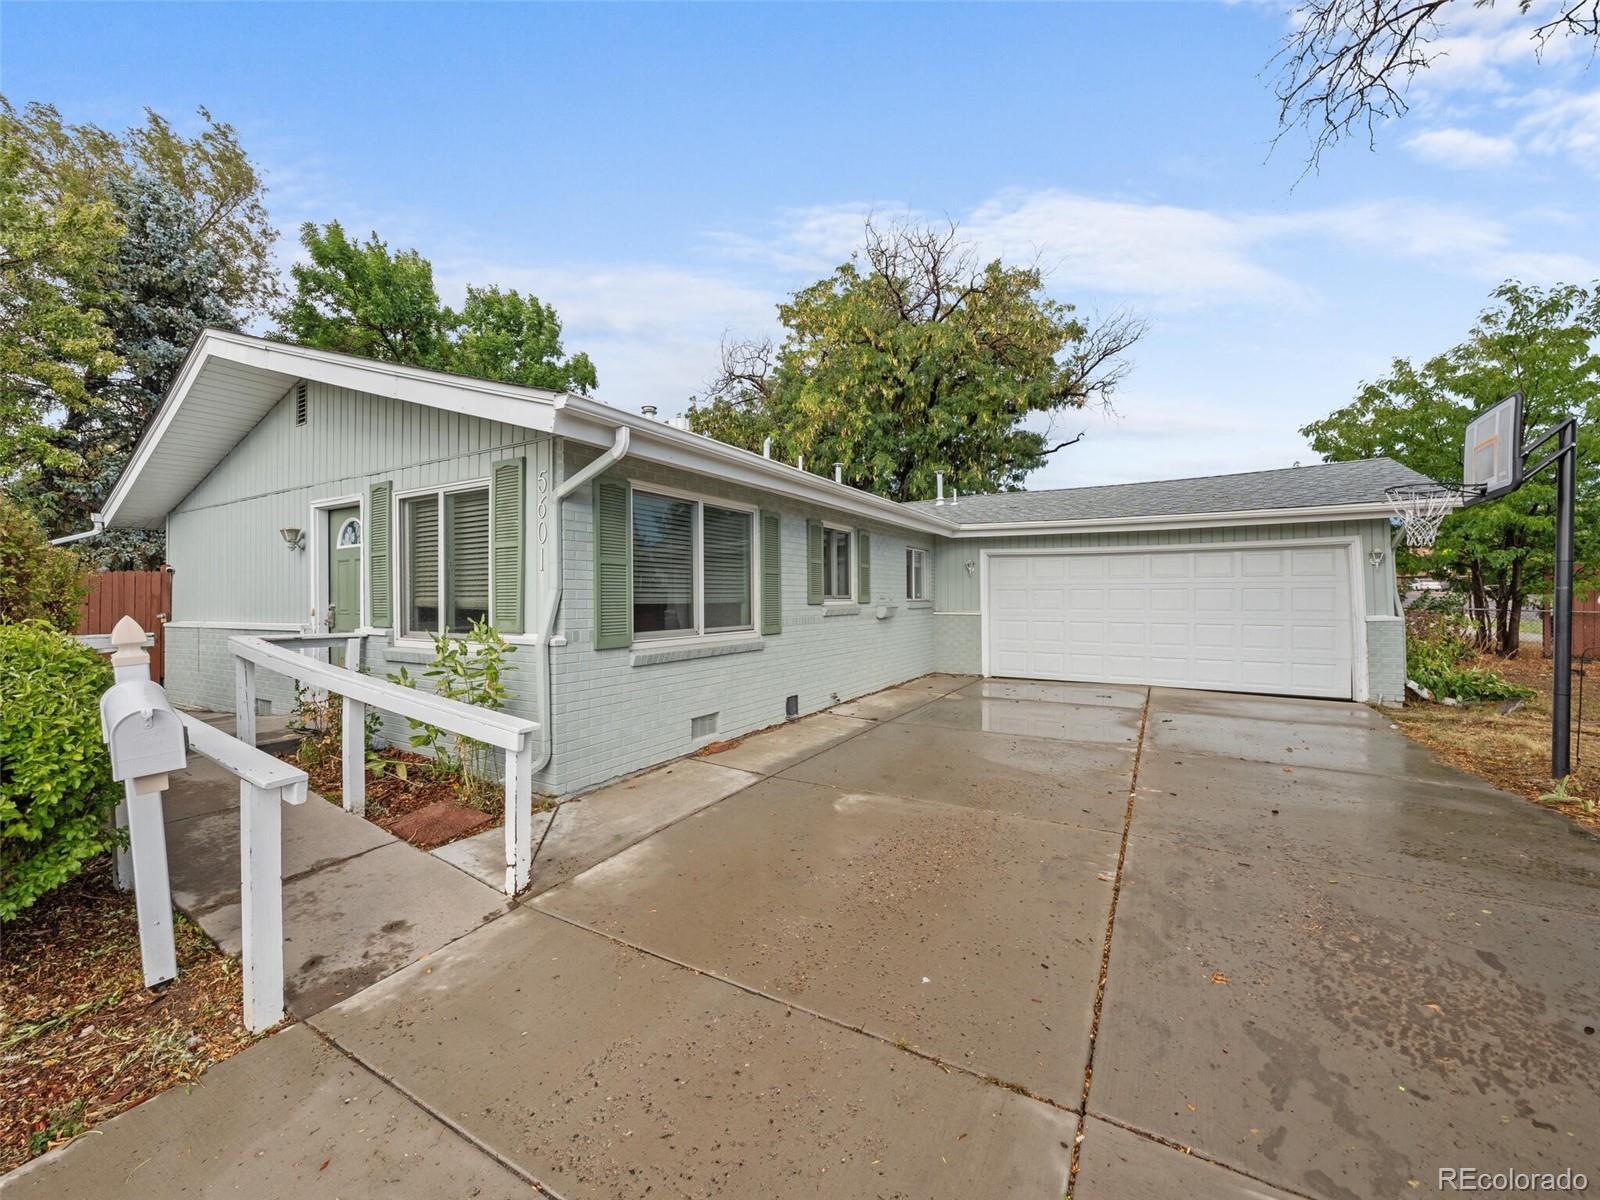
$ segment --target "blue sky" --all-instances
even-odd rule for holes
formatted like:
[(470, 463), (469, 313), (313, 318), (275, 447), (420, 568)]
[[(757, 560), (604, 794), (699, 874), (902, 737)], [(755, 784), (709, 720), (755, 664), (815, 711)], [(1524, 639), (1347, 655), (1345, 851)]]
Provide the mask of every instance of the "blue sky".
[(1413, 113), (1382, 131), (1377, 149), (1344, 144), (1307, 177), (1295, 135), (1268, 156), (1275, 115), (1265, 63), (1288, 26), (1285, 6), (1269, 4), (846, 5), (5, 5), (0, 14), (0, 86), (11, 101), (49, 100), (69, 119), (123, 127), (149, 106), (183, 123), (199, 104), (233, 124), (265, 171), (287, 263), (299, 222), (336, 220), (430, 256), (447, 300), (470, 282), (522, 287), (558, 305), (571, 347), (594, 356), (607, 402), (675, 413), (712, 372), (721, 336), (775, 332), (774, 304), (849, 256), (867, 212), (956, 219), (983, 251), (1043, 264), (1051, 293), (1093, 314), (1129, 309), (1151, 322), (1113, 415), (1065, 414), (1056, 429), (1089, 436), (1029, 480), (1040, 488), (1262, 468), (1313, 460), (1296, 429), (1343, 403), (1396, 356), (1427, 356), (1459, 340), (1499, 279), (1590, 281), (1600, 275), (1600, 70), (1574, 45), (1536, 62), (1514, 6), (1483, 12), (1458, 0), (1440, 64), (1412, 89)]

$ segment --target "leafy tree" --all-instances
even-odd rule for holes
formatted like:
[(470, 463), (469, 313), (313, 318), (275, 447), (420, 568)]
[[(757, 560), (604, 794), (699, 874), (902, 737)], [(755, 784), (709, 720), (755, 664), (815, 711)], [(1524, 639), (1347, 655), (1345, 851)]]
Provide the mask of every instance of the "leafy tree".
[(980, 262), (955, 229), (897, 225), (883, 230), (868, 223), (863, 251), (828, 277), (800, 291), (777, 311), (788, 333), (782, 343), (744, 342), (724, 346), (722, 373), (688, 409), (692, 429), (755, 450), (769, 435), (780, 458), (803, 457), (823, 470), (840, 461), (847, 483), (899, 500), (929, 497), (941, 469), (952, 486), (968, 493), (1017, 489), (1028, 474), (1077, 437), (1055, 443), (1025, 422), (1108, 399), (1127, 371), (1123, 355), (1143, 335), (1143, 323), (1122, 316), (1092, 327), (1076, 317), (1072, 306), (1045, 297), (1040, 270)]
[[(47, 466), (40, 472), (35, 505), (53, 531), (83, 530), (109, 494), (142, 433), (156, 413), (171, 380), (200, 331), (206, 327), (237, 327), (237, 315), (228, 305), (223, 254), (200, 235), (200, 217), (190, 202), (168, 182), (150, 174), (110, 180), (109, 189), (123, 232), (110, 273), (102, 311), (123, 362), (114, 373), (87, 376), (94, 403), (66, 413), (56, 433), (57, 443), (72, 450), (73, 462), (67, 469)], [(109, 530), (83, 544), (83, 557), (102, 569), (147, 569), (161, 564), (165, 537), (156, 530)]]
[(564, 355), (560, 323), (554, 309), (514, 291), (469, 287), (463, 310), (458, 313), (442, 303), (434, 283), (432, 265), (414, 249), (394, 252), (374, 233), (368, 241), (351, 240), (337, 221), (320, 228), (309, 222), (302, 227), (301, 240), (311, 261), (291, 267), (296, 293), (280, 315), (280, 335), (299, 343), (396, 362), (561, 391), (587, 393), (596, 386), (595, 368), (586, 354)]
[(496, 287), (480, 288), (468, 286), (464, 307), (457, 318), (457, 333), (452, 362), (453, 369), (464, 374), (506, 381), (530, 387), (587, 394), (597, 386), (596, 368), (584, 352), (564, 357), (561, 339), (562, 326), (555, 310), (531, 295), (524, 297), (514, 290), (502, 292)]
[[(1579, 419), (1577, 562), (1590, 573), (1600, 554), (1600, 463), (1595, 462), (1596, 422), (1600, 420), (1600, 290), (1566, 285), (1542, 289), (1510, 281), (1491, 293), (1496, 305), (1483, 312), (1464, 343), (1419, 365), (1398, 358), (1385, 379), (1363, 385), (1352, 403), (1300, 431), (1329, 462), (1388, 455), (1434, 479), (1449, 482), (1460, 480), (1466, 424), (1481, 410), (1519, 389), (1524, 393), (1528, 442), (1570, 415)], [(1428, 573), (1454, 580), (1465, 589), (1478, 624), (1480, 647), (1514, 655), (1519, 647), (1519, 616), (1527, 595), (1548, 591), (1553, 570), (1555, 479), (1547, 470), (1507, 497), (1456, 512), (1445, 520), (1433, 555), (1425, 561)], [(1401, 566), (1414, 571), (1423, 566), (1413, 555)]]
[(29, 621), (43, 621), (68, 632), (76, 627), (79, 609), (86, 594), (83, 565), (72, 550), (48, 544), (42, 526), (24, 507), (0, 494), (0, 626)]
[(9, 108), (0, 110), (0, 228), (5, 231), (0, 253), (0, 484), (11, 482), (25, 463), (70, 464), (72, 453), (54, 444), (47, 423), (53, 414), (83, 410), (91, 402), (83, 377), (111, 371), (117, 364), (110, 332), (94, 304), (102, 295), (105, 271), (121, 232), (108, 198), (71, 188), (51, 189), (23, 141), (13, 135)]
[[(5, 285), (6, 323), (0, 335), (7, 390), (0, 418), (0, 449), (8, 451), (0, 481), (39, 515), (52, 535), (87, 528), (89, 515), (106, 496), (199, 328), (209, 324), (237, 327), (265, 308), (280, 293), (270, 253), (276, 234), (264, 213), (262, 180), (230, 128), (200, 109), (203, 129), (191, 139), (178, 134), (164, 118), (147, 110), (146, 123), (117, 135), (92, 125), (68, 125), (51, 105), (30, 104), (20, 112), (0, 97), (7, 233), (13, 208), (37, 226), (86, 231), (74, 244), (75, 269), (35, 268), (22, 276), (32, 287)], [(163, 540), (156, 534), (118, 532), (97, 538), (84, 549), (101, 566), (147, 567), (161, 561)], [(28, 327), (48, 322), (75, 340), (27, 339)], [(14, 345), (34, 347), (32, 361), (12, 369)], [(55, 284), (55, 304), (39, 288), (41, 278)]]

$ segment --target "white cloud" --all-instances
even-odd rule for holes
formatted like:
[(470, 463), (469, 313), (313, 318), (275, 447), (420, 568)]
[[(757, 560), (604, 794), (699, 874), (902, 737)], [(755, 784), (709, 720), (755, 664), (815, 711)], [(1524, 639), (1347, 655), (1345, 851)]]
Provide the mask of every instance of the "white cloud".
[(1566, 158), (1592, 172), (1600, 173), (1600, 89), (1588, 92), (1540, 91), (1529, 97), (1531, 110), (1519, 123), (1518, 130), (1524, 136), (1530, 152)]
[(1465, 128), (1442, 128), (1423, 132), (1409, 139), (1405, 144), (1417, 157), (1434, 164), (1457, 168), (1474, 169), (1501, 167), (1513, 161), (1517, 155), (1517, 144), (1509, 137), (1487, 135)]

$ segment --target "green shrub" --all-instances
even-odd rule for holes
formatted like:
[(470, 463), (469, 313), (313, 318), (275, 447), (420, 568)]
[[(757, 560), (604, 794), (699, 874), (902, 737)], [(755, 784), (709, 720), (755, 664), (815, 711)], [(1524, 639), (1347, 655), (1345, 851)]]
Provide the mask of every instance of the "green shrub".
[(0, 626), (0, 919), (10, 920), (47, 892), (79, 874), (87, 860), (115, 845), (117, 836), (105, 826), (120, 796), (99, 731), (98, 699), (112, 682), (112, 671), (102, 656), (40, 622)]
[(1453, 699), (1461, 701), (1484, 701), (1532, 697), (1533, 690), (1505, 679), (1493, 671), (1481, 667), (1465, 665), (1473, 658), (1472, 644), (1458, 634), (1441, 629), (1428, 633), (1413, 628), (1407, 640), (1407, 678), (1428, 690), (1437, 699)]
[(0, 494), (0, 624), (40, 619), (66, 631), (76, 627), (80, 606), (87, 593), (85, 570), (77, 555), (69, 549), (49, 545), (40, 522), (14, 501)]

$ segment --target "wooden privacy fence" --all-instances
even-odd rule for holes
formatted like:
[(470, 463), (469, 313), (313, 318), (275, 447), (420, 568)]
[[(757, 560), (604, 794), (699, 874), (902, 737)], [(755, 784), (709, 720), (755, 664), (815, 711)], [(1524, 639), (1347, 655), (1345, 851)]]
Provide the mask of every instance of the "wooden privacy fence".
[(144, 630), (153, 631), (154, 642), (150, 652), (150, 677), (155, 682), (164, 681), (164, 626), (171, 612), (172, 576), (170, 569), (148, 571), (107, 571), (94, 574), (89, 577), (90, 591), (81, 608), (76, 633), (82, 635), (109, 635), (120, 618), (130, 615)]

